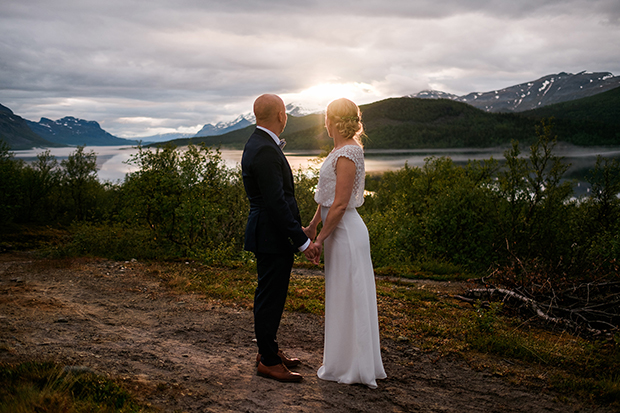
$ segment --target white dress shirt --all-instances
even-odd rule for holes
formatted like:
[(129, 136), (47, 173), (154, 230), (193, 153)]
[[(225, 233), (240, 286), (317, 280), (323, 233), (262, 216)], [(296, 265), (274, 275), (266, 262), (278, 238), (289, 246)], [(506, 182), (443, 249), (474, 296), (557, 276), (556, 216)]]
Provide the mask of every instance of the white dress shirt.
[(268, 129), (261, 126), (256, 126), (257, 129), (260, 129), (264, 131), (269, 134), (269, 135), (279, 147), (280, 144), (280, 140), (278, 136), (275, 133)]

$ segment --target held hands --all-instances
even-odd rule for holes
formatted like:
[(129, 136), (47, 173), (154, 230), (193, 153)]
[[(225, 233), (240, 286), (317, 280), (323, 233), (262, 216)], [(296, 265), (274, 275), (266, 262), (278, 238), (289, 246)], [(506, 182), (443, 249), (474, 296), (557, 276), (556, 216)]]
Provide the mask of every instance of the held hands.
[(322, 248), (321, 244), (314, 242), (312, 242), (307, 248), (304, 252), (305, 255), (307, 259), (317, 265), (319, 264), (322, 250)]
[(312, 243), (316, 246), (316, 254), (312, 262), (316, 265), (318, 265), (320, 262), (321, 255), (322, 249), (322, 244), (315, 242), (316, 243)]
[(316, 240), (317, 228), (318, 222), (315, 223), (317, 214), (319, 214), (320, 209), (317, 209), (315, 216), (308, 226), (309, 227), (301, 227), (310, 240), (315, 240), (315, 242), (312, 242), (304, 252), (308, 260), (316, 265), (320, 263), (321, 254), (322, 250), (322, 243), (317, 243)]

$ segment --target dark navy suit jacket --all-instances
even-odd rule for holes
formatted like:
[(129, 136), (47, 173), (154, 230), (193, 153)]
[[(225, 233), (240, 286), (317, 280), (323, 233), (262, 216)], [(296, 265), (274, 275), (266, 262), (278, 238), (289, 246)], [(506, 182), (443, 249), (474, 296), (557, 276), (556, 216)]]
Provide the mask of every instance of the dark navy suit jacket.
[(250, 203), (250, 208), (245, 235), (245, 250), (261, 253), (285, 253), (296, 252), (308, 239), (302, 229), (299, 210), (295, 199), (293, 175), (289, 164), (281, 150), (266, 132), (257, 128), (250, 137), (245, 146), (241, 163), (244, 186)]

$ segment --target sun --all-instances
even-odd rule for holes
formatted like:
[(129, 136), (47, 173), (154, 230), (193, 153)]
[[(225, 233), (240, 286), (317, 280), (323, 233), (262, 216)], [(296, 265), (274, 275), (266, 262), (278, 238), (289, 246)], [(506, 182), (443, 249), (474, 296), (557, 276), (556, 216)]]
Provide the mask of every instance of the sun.
[(358, 104), (362, 104), (371, 102), (379, 98), (380, 94), (372, 85), (364, 83), (354, 82), (346, 83), (322, 83), (310, 87), (297, 93), (283, 94), (281, 95), (285, 102), (297, 104), (311, 110), (323, 110), (332, 101), (339, 98), (347, 98)]

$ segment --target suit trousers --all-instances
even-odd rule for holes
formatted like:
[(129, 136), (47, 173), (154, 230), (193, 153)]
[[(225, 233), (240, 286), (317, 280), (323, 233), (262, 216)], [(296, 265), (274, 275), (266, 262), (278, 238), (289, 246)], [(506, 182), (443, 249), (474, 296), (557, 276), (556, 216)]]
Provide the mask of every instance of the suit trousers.
[(285, 305), (292, 266), (294, 259), (294, 253), (271, 254), (267, 253), (256, 253), (258, 281), (254, 299), (254, 315), (255, 331), (259, 352), (262, 357), (261, 362), (268, 367), (282, 362), (278, 354), (277, 333)]

